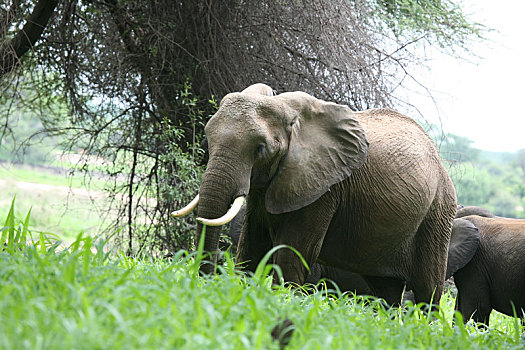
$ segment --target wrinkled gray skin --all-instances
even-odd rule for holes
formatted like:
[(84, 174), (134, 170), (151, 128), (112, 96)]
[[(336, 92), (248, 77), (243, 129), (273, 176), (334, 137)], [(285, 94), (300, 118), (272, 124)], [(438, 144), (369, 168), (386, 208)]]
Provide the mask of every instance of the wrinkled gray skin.
[[(210, 219), (221, 217), (228, 209), (234, 198), (241, 195), (247, 195), (247, 212), (239, 243), (236, 261), (250, 271), (254, 271), (261, 259), (273, 246), (285, 244), (298, 250), (310, 266), (316, 262), (354, 272), (363, 276), (374, 295), (384, 298), (390, 304), (399, 303), (405, 282), (414, 292), (416, 302), (439, 302), (442, 292), (451, 227), (456, 210), (455, 190), (433, 142), (416, 122), (392, 110), (382, 109), (353, 112), (347, 107), (320, 100), (302, 92), (292, 92), (271, 96), (269, 87), (260, 89), (260, 84), (239, 93), (232, 93), (224, 97), (216, 114), (210, 119), (205, 129), (209, 147), (209, 161), (201, 184), (198, 216)], [(273, 262), (281, 267), (285, 281), (304, 284), (308, 272), (297, 256), (290, 249), (280, 249), (272, 256)], [(220, 227), (208, 227), (204, 241), (204, 250), (213, 253), (211, 263), (202, 265), (200, 270), (205, 274), (214, 271)], [(200, 223), (196, 229), (199, 234), (202, 228)]]
[(476, 215), (484, 217), (495, 217), (495, 216), (492, 212), (485, 208), (477, 206), (458, 206), (458, 209), (455, 217), (460, 218), (471, 215)]
[[(335, 286), (330, 282), (335, 282), (338, 288), (343, 292), (352, 292), (359, 295), (373, 295), (365, 280), (358, 274), (329, 266), (322, 265), (318, 263), (314, 263), (310, 268), (310, 272), (306, 278), (305, 283), (317, 285), (321, 279), (325, 280), (329, 289), (335, 289)], [(246, 207), (244, 204), (243, 206), (235, 218), (230, 223), (229, 237), (231, 238), (233, 246), (237, 248), (245, 215)]]
[(476, 321), (488, 325), (491, 311), (496, 310), (506, 315), (513, 316), (512, 302), (514, 304), (517, 315), (523, 318), (523, 313), (525, 309), (525, 220), (496, 217), (484, 217), (476, 215), (471, 215), (455, 219), (451, 236), (447, 272), (447, 278), (453, 275), (458, 292), (458, 296), (456, 300), (456, 309), (460, 311), (466, 323), (471, 317)]

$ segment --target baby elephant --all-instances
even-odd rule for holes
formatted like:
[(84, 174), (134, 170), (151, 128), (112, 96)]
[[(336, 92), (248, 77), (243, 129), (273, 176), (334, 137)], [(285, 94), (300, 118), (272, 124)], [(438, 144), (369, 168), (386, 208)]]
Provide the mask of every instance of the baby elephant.
[(458, 205), (458, 206), (455, 218), (459, 218), (471, 215), (476, 215), (484, 217), (496, 217), (492, 212), (485, 208), (477, 206), (466, 206)]
[(477, 213), (486, 216), (474, 215), (468, 215), (454, 220), (448, 255), (448, 261), (446, 279), (453, 275), (458, 291), (458, 296), (456, 302), (456, 309), (460, 311), (465, 321), (471, 318), (477, 322), (481, 322), (488, 325), (490, 313), (493, 309), (510, 316), (518, 315), (523, 321), (525, 308), (525, 220), (496, 217), (487, 211)]

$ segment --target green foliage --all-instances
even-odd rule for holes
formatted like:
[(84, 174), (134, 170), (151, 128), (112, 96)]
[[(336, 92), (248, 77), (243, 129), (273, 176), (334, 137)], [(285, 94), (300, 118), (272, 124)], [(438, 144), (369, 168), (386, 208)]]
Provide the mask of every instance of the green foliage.
[(496, 215), (515, 218), (516, 217), (525, 218), (525, 213), (523, 209), (525, 202), (525, 198), (523, 195), (523, 184), (517, 175), (517, 169), (510, 163), (501, 165), (491, 162), (482, 162), (476, 163), (466, 162), (457, 164), (448, 169), (455, 185), (458, 199), (458, 203), (465, 205), (473, 205), (485, 207), (490, 210)]
[[(59, 86), (59, 81), (56, 74), (50, 74), (44, 75), (39, 69), (29, 73), (23, 74), (14, 78), (11, 86), (7, 86), (0, 96), (0, 150), (0, 160), (5, 160), (13, 162), (37, 165), (50, 164), (61, 150), (60, 145), (65, 139), (53, 133), (58, 122), (63, 128), (68, 126), (64, 117), (68, 115), (66, 100)], [(48, 93), (43, 94), (38, 90), (46, 88)]]
[[(5, 135), (0, 144), (0, 160), (35, 165), (48, 164), (53, 161), (53, 157), (61, 151), (57, 151), (57, 142), (55, 138), (51, 137), (47, 137), (43, 134), (30, 140), (30, 137), (39, 131), (43, 130), (42, 122), (33, 114), (16, 110), (10, 117), (10, 123), (11, 133)], [(6, 113), (5, 106), (0, 106), (0, 113)]]
[[(135, 237), (141, 246), (145, 246), (148, 251), (176, 251), (180, 249), (192, 250), (195, 225), (193, 215), (177, 220), (172, 220), (171, 212), (182, 207), (191, 201), (198, 192), (201, 177), (204, 172), (204, 167), (201, 163), (205, 152), (201, 145), (204, 137), (203, 132), (204, 125), (208, 116), (205, 111), (199, 108), (198, 99), (192, 92), (191, 83), (187, 80), (180, 92), (181, 104), (186, 108), (185, 112), (191, 121), (191, 130), (184, 128), (180, 125), (173, 125), (166, 117), (160, 124), (161, 133), (157, 136), (164, 150), (161, 154), (157, 155), (156, 162), (160, 165), (156, 169), (157, 173), (155, 178), (156, 188), (150, 188), (148, 195), (157, 199), (157, 209), (161, 213), (161, 217), (150, 225), (137, 226), (135, 230)], [(143, 156), (138, 164), (140, 170), (146, 172), (151, 166), (151, 160)], [(213, 100), (209, 102), (212, 107), (216, 107)], [(187, 133), (191, 133), (191, 137), (187, 137)], [(184, 140), (192, 140), (184, 144)]]
[(439, 140), (440, 150), (441, 154), (446, 155), (448, 160), (452, 160), (455, 162), (477, 162), (479, 159), (481, 151), (473, 147), (472, 148), (473, 141), (465, 137), (448, 133), (444, 137)]
[(444, 142), (440, 140), (436, 142), (440, 146), (440, 151), (456, 188), (458, 203), (465, 205), (482, 206), (492, 211), (495, 215), (514, 218), (525, 218), (525, 173), (519, 165), (519, 152), (515, 154), (490, 152), (482, 151), (471, 146), (472, 141), (464, 137), (449, 134)]
[[(454, 297), (447, 292), (442, 299), (439, 312), (427, 316), (421, 311), (425, 306), (408, 304), (400, 308), (387, 309), (378, 299), (337, 293), (328, 295), (322, 285), (318, 286), (319, 292), (307, 294), (300, 288), (272, 286), (271, 278), (254, 278), (236, 271), (231, 257), (227, 256), (225, 265), (219, 267), (220, 275), (200, 276), (197, 269), (203, 256), (179, 251), (169, 260), (146, 257), (132, 258), (110, 248), (110, 241), (80, 235), (68, 246), (41, 234), (38, 241), (8, 240), (0, 256), (0, 348), (11, 349), (279, 349), (278, 344), (270, 338), (273, 327), (284, 318), (292, 319), (295, 330), (287, 349), (322, 349), (326, 348), (355, 349), (432, 348), (436, 349), (519, 348), (524, 346), (522, 326), (511, 317), (495, 314), (491, 318), (491, 327), (485, 331), (473, 323), (452, 325)], [(17, 228), (11, 209), (3, 232), (15, 226), (13, 233), (30, 230), (25, 222)], [(18, 249), (11, 249), (16, 241)], [(258, 270), (268, 270), (262, 266)]]
[(5, 250), (12, 253), (21, 246), (25, 245), (26, 240), (28, 231), (28, 227), (31, 209), (28, 213), (24, 221), (17, 225), (16, 227), (15, 222), (15, 213), (14, 215), (15, 199), (17, 197), (14, 197), (11, 203), (7, 217), (3, 227), (1, 231), (0, 240), (0, 245), (4, 246)]
[(490, 176), (486, 170), (480, 169), (470, 163), (458, 165), (449, 170), (456, 188), (458, 198), (458, 202), (464, 205), (475, 205), (472, 203), (487, 203), (494, 194), (494, 188), (490, 185), (491, 181)]
[(468, 49), (468, 42), (474, 38), (480, 38), (485, 27), (480, 24), (472, 22), (464, 12), (457, 2), (449, 0), (375, 0), (378, 15), (392, 32), (397, 36), (411, 36), (415, 39), (422, 37), (428, 42), (435, 42), (442, 48), (454, 49), (454, 46), (464, 49)]

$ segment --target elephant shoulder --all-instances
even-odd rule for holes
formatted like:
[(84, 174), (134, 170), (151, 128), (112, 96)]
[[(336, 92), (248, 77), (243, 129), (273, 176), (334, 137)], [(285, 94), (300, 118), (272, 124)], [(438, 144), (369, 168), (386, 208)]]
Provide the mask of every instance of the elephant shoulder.
[[(486, 217), (478, 215), (469, 215), (461, 218), (471, 223), (478, 228), (481, 239), (481, 246), (491, 246), (501, 241), (505, 242), (506, 240), (505, 236), (511, 232), (510, 228), (512, 225), (512, 219), (497, 217)], [(521, 231), (525, 236), (525, 220), (523, 220), (523, 224), (521, 226)]]
[(420, 127), (418, 123), (411, 118), (403, 114), (392, 109), (386, 108), (375, 108), (357, 112), (355, 112), (358, 117), (362, 121), (366, 123), (368, 121), (376, 121), (383, 122), (387, 121), (391, 123), (403, 125), (408, 126), (413, 126), (423, 131), (425, 131)]
[(437, 154), (437, 149), (434, 143), (423, 128), (413, 119), (403, 114), (391, 109), (385, 108), (377, 108), (354, 113), (362, 125), (370, 141), (379, 140), (383, 143), (395, 142), (397, 143), (401, 142), (407, 146), (419, 146), (427, 150), (431, 150), (432, 154)]
[(506, 235), (511, 236), (515, 238), (518, 237), (522, 240), (525, 240), (525, 219), (520, 219), (500, 217), (484, 217), (473, 215), (471, 216), (465, 217), (479, 227), (481, 232), (487, 235), (489, 234), (494, 235)]
[(434, 143), (422, 128), (412, 119), (398, 112), (388, 109), (372, 109), (356, 113), (357, 117), (364, 130), (369, 143), (368, 160), (372, 168), (377, 165), (382, 171), (396, 172), (400, 176), (412, 177), (419, 180), (422, 184), (429, 180), (428, 173), (437, 174), (433, 177), (437, 181), (444, 173), (438, 151)]
[(366, 110), (360, 112), (356, 112), (364, 117), (369, 118), (381, 118), (379, 119), (390, 118), (404, 120), (408, 123), (415, 123), (412, 119), (405, 115), (392, 109), (388, 108), (374, 108)]

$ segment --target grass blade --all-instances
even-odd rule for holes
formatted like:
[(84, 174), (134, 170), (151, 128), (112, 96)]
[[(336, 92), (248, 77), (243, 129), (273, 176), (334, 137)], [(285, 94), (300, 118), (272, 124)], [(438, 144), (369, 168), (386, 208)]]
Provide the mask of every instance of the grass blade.
[(278, 245), (269, 250), (261, 260), (258, 265), (254, 274), (254, 278), (258, 281), (262, 283), (264, 281), (265, 277), (268, 272), (267, 268), (268, 262), (270, 258), (274, 253), (280, 249), (290, 249), (299, 257), (301, 261), (309, 272), (310, 269), (307, 263), (298, 250), (293, 247), (286, 245)]
[(26, 240), (29, 229), (29, 222), (31, 214), (32, 208), (33, 207), (31, 207), (28, 212), (24, 221), (23, 225), (22, 232), (21, 236), (19, 240), (19, 243), (25, 245)]
[(204, 258), (204, 243), (206, 231), (206, 225), (203, 225), (201, 235), (199, 241), (198, 248), (195, 254), (194, 262), (192, 267), (191, 270), (192, 275), (198, 275), (198, 272), (200, 268), (201, 263)]
[(14, 196), (12, 202), (4, 225), (7, 229), (3, 231), (2, 230), (2, 235), (0, 239), (0, 243), (4, 244), (6, 242), (8, 247), (11, 251), (14, 238), (15, 224), (14, 209), (16, 196)]

